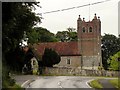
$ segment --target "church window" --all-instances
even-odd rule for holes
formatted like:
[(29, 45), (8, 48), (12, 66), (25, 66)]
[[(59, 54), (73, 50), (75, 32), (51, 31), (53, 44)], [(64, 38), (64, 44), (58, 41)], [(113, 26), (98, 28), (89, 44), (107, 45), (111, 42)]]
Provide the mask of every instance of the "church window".
[(82, 29), (83, 34), (84, 33), (86, 32), (85, 27), (82, 28)]
[(92, 27), (89, 27), (89, 32), (92, 32)]
[(67, 58), (67, 64), (70, 64), (70, 58)]

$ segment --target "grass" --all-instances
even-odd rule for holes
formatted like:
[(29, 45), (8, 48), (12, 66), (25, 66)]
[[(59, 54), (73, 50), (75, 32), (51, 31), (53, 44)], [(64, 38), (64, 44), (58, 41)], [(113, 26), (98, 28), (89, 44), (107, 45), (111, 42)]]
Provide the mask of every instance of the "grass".
[(16, 84), (14, 80), (15, 79), (8, 79), (10, 80), (5, 80), (2, 82), (2, 86), (3, 90), (14, 90), (19, 89), (17, 90), (22, 90), (22, 87), (21, 86)]
[(16, 90), (16, 89), (20, 90), (24, 89), (22, 87), (16, 84), (15, 84), (12, 86), (6, 84), (6, 86), (2, 88), (4, 89), (2, 90), (6, 89), (11, 90)]
[(120, 79), (116, 78), (118, 79), (114, 79), (110, 80), (110, 82), (114, 87), (119, 88), (120, 88), (119, 82), (120, 84)]
[(20, 86), (16, 84), (12, 85), (14, 86), (8, 86), (8, 88), (17, 88), (21, 89), (21, 86)]
[(100, 79), (97, 79), (92, 81), (88, 84), (92, 87), (95, 88), (103, 88), (101, 84), (100, 84), (98, 80)]

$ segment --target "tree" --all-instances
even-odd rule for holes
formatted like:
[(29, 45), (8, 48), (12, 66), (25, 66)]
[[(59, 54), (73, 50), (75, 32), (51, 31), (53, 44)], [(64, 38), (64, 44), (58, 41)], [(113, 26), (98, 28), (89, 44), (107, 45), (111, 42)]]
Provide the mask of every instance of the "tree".
[(118, 71), (119, 69), (119, 65), (120, 61), (119, 63), (118, 58), (120, 58), (120, 51), (118, 52), (112, 56), (108, 59), (109, 67), (110, 70), (113, 70)]
[(68, 41), (66, 42), (71, 41), (77, 41), (78, 37), (77, 39), (77, 33), (74, 28), (69, 28), (71, 27), (67, 28), (67, 31), (61, 31), (63, 32), (58, 31), (56, 35), (56, 38), (58, 38), (58, 40), (63, 42)]
[(77, 41), (78, 37), (77, 39), (77, 32), (69, 32), (69, 40), (72, 41)]
[(34, 29), (33, 29), (29, 32), (27, 32), (28, 41), (31, 45), (32, 44), (39, 42), (39, 37), (40, 37), (38, 32)]
[(56, 35), (56, 38), (58, 38), (58, 40), (63, 42), (68, 41), (69, 37), (68, 35), (68, 31), (61, 31), (63, 32), (58, 31)]
[[(8, 75), (11, 70), (18, 69), (19, 66), (21, 66), (21, 63), (18, 62), (20, 61), (16, 59), (20, 56), (17, 54), (23, 55), (20, 53), (16, 53), (16, 52), (19, 47), (19, 42), (20, 44), (22, 37), (23, 39), (24, 31), (26, 31), (27, 32), (32, 29), (32, 27), (38, 23), (39, 21), (40, 23), (40, 17), (36, 16), (37, 15), (33, 12), (32, 11), (36, 4), (38, 7), (38, 3), (36, 2), (3, 2), (2, 5), (2, 30), (3, 28), (2, 33), (2, 45), (3, 43), (2, 50), (2, 58), (3, 56), (2, 62), (3, 62), (2, 64), (3, 68), (2, 68), (4, 73), (3, 74), (2, 76), (5, 76), (2, 78), (6, 81), (5, 82), (10, 82), (11, 79), (7, 78), (9, 77)], [(7, 87), (6, 86), (5, 83), (3, 83), (3, 88)]]
[(60, 61), (60, 57), (54, 50), (46, 48), (42, 57), (42, 62), (43, 66), (52, 67), (54, 66), (52, 65), (58, 64)]
[(19, 44), (19, 43), (23, 37), (24, 31), (28, 32), (28, 31), (32, 29), (33, 26), (37, 24), (37, 22), (40, 22), (40, 18), (36, 16), (34, 12), (32, 12), (32, 7), (34, 7), (34, 5), (38, 4), (36, 3), (20, 3), (16, 2), (18, 3), (13, 2), (9, 3), (6, 2), (2, 3), (2, 15), (3, 13), (2, 18), (3, 23), (2, 25), (3, 29), (2, 36), (3, 36), (2, 40), (4, 45), (3, 47), (3, 51), (6, 52), (10, 50), (11, 49), (15, 50), (13, 49), (16, 48)]
[[(37, 17), (33, 11), (32, 13), (32, 8), (39, 3), (35, 2), (30, 2), (26, 3), (18, 2), (14, 3), (16, 2), (3, 2), (2, 5), (2, 19), (3, 23), (2, 24), (3, 30), (2, 34), (3, 38), (2, 39), (3, 46), (2, 53), (3, 51), (3, 56), (6, 56), (6, 54), (14, 52), (17, 47), (19, 47), (19, 42), (20, 44), (22, 37), (23, 39), (24, 31), (26, 31), (27, 32), (32, 29), (32, 27), (38, 23), (39, 21), (40, 23), (40, 18), (38, 16)], [(9, 59), (5, 59), (5, 60), (10, 61), (10, 59), (12, 60), (12, 58), (10, 58)]]
[(41, 27), (34, 27), (31, 31), (27, 33), (27, 35), (29, 39), (29, 41), (28, 42), (32, 44), (40, 42), (54, 42), (58, 41), (53, 33), (52, 33), (46, 29)]
[(102, 61), (104, 69), (108, 69), (109, 65), (107, 62), (107, 61), (110, 56), (112, 56), (120, 50), (120, 39), (115, 36), (111, 34), (105, 34), (102, 38)]

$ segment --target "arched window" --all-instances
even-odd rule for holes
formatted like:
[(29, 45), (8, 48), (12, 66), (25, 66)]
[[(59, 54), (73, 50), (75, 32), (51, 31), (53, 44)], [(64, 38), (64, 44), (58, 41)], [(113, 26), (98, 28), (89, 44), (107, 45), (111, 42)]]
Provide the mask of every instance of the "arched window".
[(92, 27), (89, 27), (89, 32), (92, 32)]
[(82, 29), (83, 34), (84, 33), (86, 32), (85, 27), (82, 28)]

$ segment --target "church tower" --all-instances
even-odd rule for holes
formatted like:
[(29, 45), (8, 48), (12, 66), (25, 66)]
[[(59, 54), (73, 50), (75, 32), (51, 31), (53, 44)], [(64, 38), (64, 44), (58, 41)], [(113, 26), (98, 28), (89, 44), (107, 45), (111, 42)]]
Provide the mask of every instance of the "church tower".
[(81, 57), (81, 68), (97, 69), (99, 65), (103, 64), (102, 63), (101, 56), (101, 24), (100, 17), (98, 17), (97, 18), (96, 13), (92, 21), (90, 21), (86, 22), (84, 18), (82, 20), (79, 14), (79, 17), (77, 21), (77, 25), (78, 39), (78, 43), (79, 51), (82, 56)]

